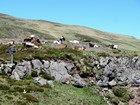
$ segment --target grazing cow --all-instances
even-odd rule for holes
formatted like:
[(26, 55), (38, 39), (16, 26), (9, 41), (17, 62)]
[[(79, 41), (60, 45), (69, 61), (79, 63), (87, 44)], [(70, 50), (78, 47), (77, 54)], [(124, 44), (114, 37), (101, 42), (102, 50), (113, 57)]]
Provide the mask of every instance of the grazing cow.
[(86, 48), (86, 46), (75, 46), (74, 49), (78, 51), (84, 51)]
[(34, 35), (30, 35), (29, 37), (24, 39), (24, 43), (23, 41), (24, 46), (29, 47), (39, 48), (39, 47), (41, 44), (40, 40), (34, 37)]
[(14, 45), (15, 43), (15, 41), (11, 40), (13, 41), (8, 42), (9, 45)]
[(54, 44), (60, 44), (62, 43), (58, 40), (53, 41)]
[(118, 47), (118, 45), (111, 45), (109, 46), (113, 49), (117, 49)]
[(93, 43), (89, 43), (89, 47), (97, 48), (99, 46)]
[(58, 47), (58, 49), (62, 49), (67, 48), (67, 45), (65, 44), (60, 44)]
[(71, 40), (69, 41), (70, 43), (79, 44), (79, 41), (77, 40)]
[(34, 38), (36, 36), (33, 35), (32, 35), (28, 36), (28, 37), (24, 39), (24, 42), (31, 42)]
[(64, 36), (60, 36), (62, 37), (58, 40), (62, 43), (61, 44), (66, 40)]
[(40, 44), (47, 44), (49, 42), (44, 40), (40, 42), (42, 43)]

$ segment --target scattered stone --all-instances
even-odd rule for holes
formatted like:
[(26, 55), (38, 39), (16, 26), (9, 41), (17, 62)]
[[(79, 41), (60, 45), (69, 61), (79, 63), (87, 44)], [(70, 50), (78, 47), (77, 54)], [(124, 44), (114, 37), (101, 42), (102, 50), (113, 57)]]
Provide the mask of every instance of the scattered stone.
[(83, 87), (87, 86), (86, 82), (78, 75), (80, 74), (74, 74), (73, 77), (73, 85), (77, 87)]
[(35, 78), (36, 83), (41, 86), (46, 85), (47, 84), (47, 80), (46, 80), (41, 77), (36, 77), (38, 78)]
[(109, 82), (110, 87), (111, 86), (115, 86), (117, 84), (115, 80), (113, 80)]

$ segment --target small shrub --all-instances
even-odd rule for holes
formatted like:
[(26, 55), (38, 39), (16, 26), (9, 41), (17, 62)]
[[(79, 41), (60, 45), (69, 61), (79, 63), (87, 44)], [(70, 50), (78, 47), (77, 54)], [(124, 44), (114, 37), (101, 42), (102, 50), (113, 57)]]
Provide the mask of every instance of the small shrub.
[(39, 102), (39, 100), (35, 97), (30, 94), (25, 93), (21, 95), (25, 98), (26, 98), (27, 101), (32, 102)]
[(38, 77), (38, 75), (37, 71), (33, 70), (31, 74), (32, 77)]
[(110, 94), (106, 94), (105, 97), (108, 98), (109, 101), (114, 105), (118, 105), (119, 103), (119, 99), (114, 96), (115, 95)]
[(88, 39), (84, 39), (83, 42), (90, 42), (92, 41)]
[(133, 94), (126, 89), (119, 86), (115, 86), (117, 87), (113, 87), (113, 92), (115, 96), (120, 97), (122, 102), (127, 102), (131, 99), (134, 98)]
[(17, 101), (16, 104), (17, 105), (26, 105), (26, 102), (21, 101)]
[(43, 77), (45, 79), (50, 80), (54, 80), (55, 79), (53, 75), (52, 77), (50, 74), (43, 72), (40, 73), (41, 77)]
[(23, 92), (24, 90), (24, 88), (20, 87), (14, 87), (14, 89), (13, 87), (14, 91), (19, 92)]
[(118, 49), (114, 49), (116, 50), (113, 50), (114, 55), (115, 54), (118, 54), (122, 51)]
[(0, 90), (9, 90), (10, 88), (11, 87), (5, 84), (0, 84)]
[(8, 100), (12, 100), (14, 98), (12, 97), (7, 95), (5, 96)]
[(31, 83), (29, 81), (21, 80), (20, 81), (18, 80), (8, 79), (8, 82), (11, 86), (16, 85), (20, 86), (25, 85), (29, 85)]
[(101, 52), (97, 53), (97, 56), (102, 57), (100, 56), (105, 57), (109, 56), (109, 54), (104, 52)]
[(113, 87), (113, 92), (115, 96), (122, 97), (127, 93), (127, 89), (123, 88), (119, 86), (115, 86), (117, 87)]
[(30, 91), (39, 92), (44, 92), (44, 89), (40, 88), (42, 87), (32, 86), (28, 86), (24, 89), (28, 92), (32, 92)]

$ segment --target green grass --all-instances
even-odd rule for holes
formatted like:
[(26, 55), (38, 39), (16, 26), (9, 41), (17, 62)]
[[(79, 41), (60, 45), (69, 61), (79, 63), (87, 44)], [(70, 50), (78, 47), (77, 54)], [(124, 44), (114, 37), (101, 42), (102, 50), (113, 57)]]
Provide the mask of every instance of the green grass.
[[(19, 46), (15, 46), (14, 49), (16, 49), (17, 53), (14, 54), (14, 60), (16, 61), (20, 61), (24, 59), (30, 60), (31, 59), (36, 58), (40, 59), (51, 58), (69, 59), (70, 56), (72, 60), (72, 58), (74, 59), (75, 57), (79, 58), (77, 57), (81, 57), (83, 56), (82, 52), (74, 50), (75, 49), (69, 48), (62, 49), (52, 48), (46, 47), (42, 46), (42, 47), (38, 49), (30, 48), (25, 48), (25, 47), (21, 45)], [(0, 57), (1, 59), (5, 59), (5, 61), (10, 61), (10, 54), (7, 54), (5, 51), (10, 47), (5, 45), (0, 45)]]
[[(53, 88), (45, 87), (41, 87), (35, 84), (33, 80), (31, 79), (26, 79), (18, 81), (9, 79), (7, 76), (4, 76), (0, 75), (0, 81), (3, 81), (4, 84), (9, 85), (10, 85), (10, 89), (0, 90), (0, 104), (3, 105), (11, 105), (11, 103), (15, 104), (16, 105), (46, 105), (47, 102), (47, 105), (78, 105), (82, 104), (95, 105), (107, 105), (107, 104), (103, 99), (103, 97), (99, 95), (98, 91), (97, 86), (93, 85), (88, 87), (82, 88), (77, 88), (71, 85), (62, 84), (62, 83), (55, 81), (54, 83), (55, 87)], [(27, 93), (23, 93), (23, 89), (24, 89), (28, 92)]]

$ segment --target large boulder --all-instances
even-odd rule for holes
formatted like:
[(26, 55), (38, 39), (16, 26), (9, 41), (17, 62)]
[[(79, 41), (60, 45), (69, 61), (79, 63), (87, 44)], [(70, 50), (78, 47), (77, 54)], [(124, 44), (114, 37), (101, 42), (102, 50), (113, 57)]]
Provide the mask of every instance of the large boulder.
[(117, 84), (115, 80), (113, 80), (108, 83), (110, 87), (111, 86), (115, 86)]
[(40, 86), (44, 86), (47, 85), (49, 87), (54, 88), (54, 84), (52, 80), (47, 81), (47, 80), (41, 77), (37, 77), (35, 78), (34, 78), (36, 83)]
[(74, 74), (76, 70), (75, 69), (75, 65), (72, 63), (66, 63), (65, 68), (66, 68), (68, 73), (72, 75), (73, 74)]
[(43, 64), (43, 68), (45, 69), (49, 69), (50, 65), (50, 62), (46, 60), (42, 60)]
[(66, 82), (70, 79), (68, 78), (71, 78), (71, 75), (69, 75), (66, 68), (65, 67), (66, 63), (62, 61), (58, 60), (60, 61), (52, 61), (54, 60), (50, 61), (50, 67), (48, 68), (49, 67), (44, 68), (44, 71), (49, 74), (53, 77), (56, 79), (54, 80), (58, 80), (65, 83)]
[[(106, 58), (100, 57), (101, 58), (97, 59), (94, 61), (92, 61), (96, 63), (92, 63), (92, 65), (91, 66), (96, 68), (102, 71), (103, 72), (105, 77), (104, 76), (103, 80), (98, 81), (97, 83), (100, 85), (106, 86), (111, 85), (111, 86), (117, 83), (126, 83), (124, 82), (133, 83), (140, 84), (140, 77), (139, 79), (140, 75), (139, 76), (140, 72), (140, 57), (104, 57)], [(108, 79), (108, 80), (106, 79), (107, 77)], [(115, 82), (113, 81), (114, 79), (115, 81)]]
[(77, 87), (84, 87), (88, 84), (78, 75), (80, 74), (75, 74), (74, 73), (73, 78), (72, 84)]
[(43, 86), (47, 84), (47, 80), (41, 77), (36, 77), (38, 78), (35, 78), (36, 83), (41, 86)]
[(31, 68), (32, 70), (31, 65), (29, 61), (24, 61), (22, 62), (17, 64), (15, 68), (12, 72), (13, 77), (18, 80), (23, 78), (23, 77), (27, 76), (31, 74)]
[(32, 68), (38, 72), (39, 74), (41, 71), (42, 68), (43, 70), (43, 65), (41, 61), (39, 59), (35, 59), (31, 61), (32, 64)]

